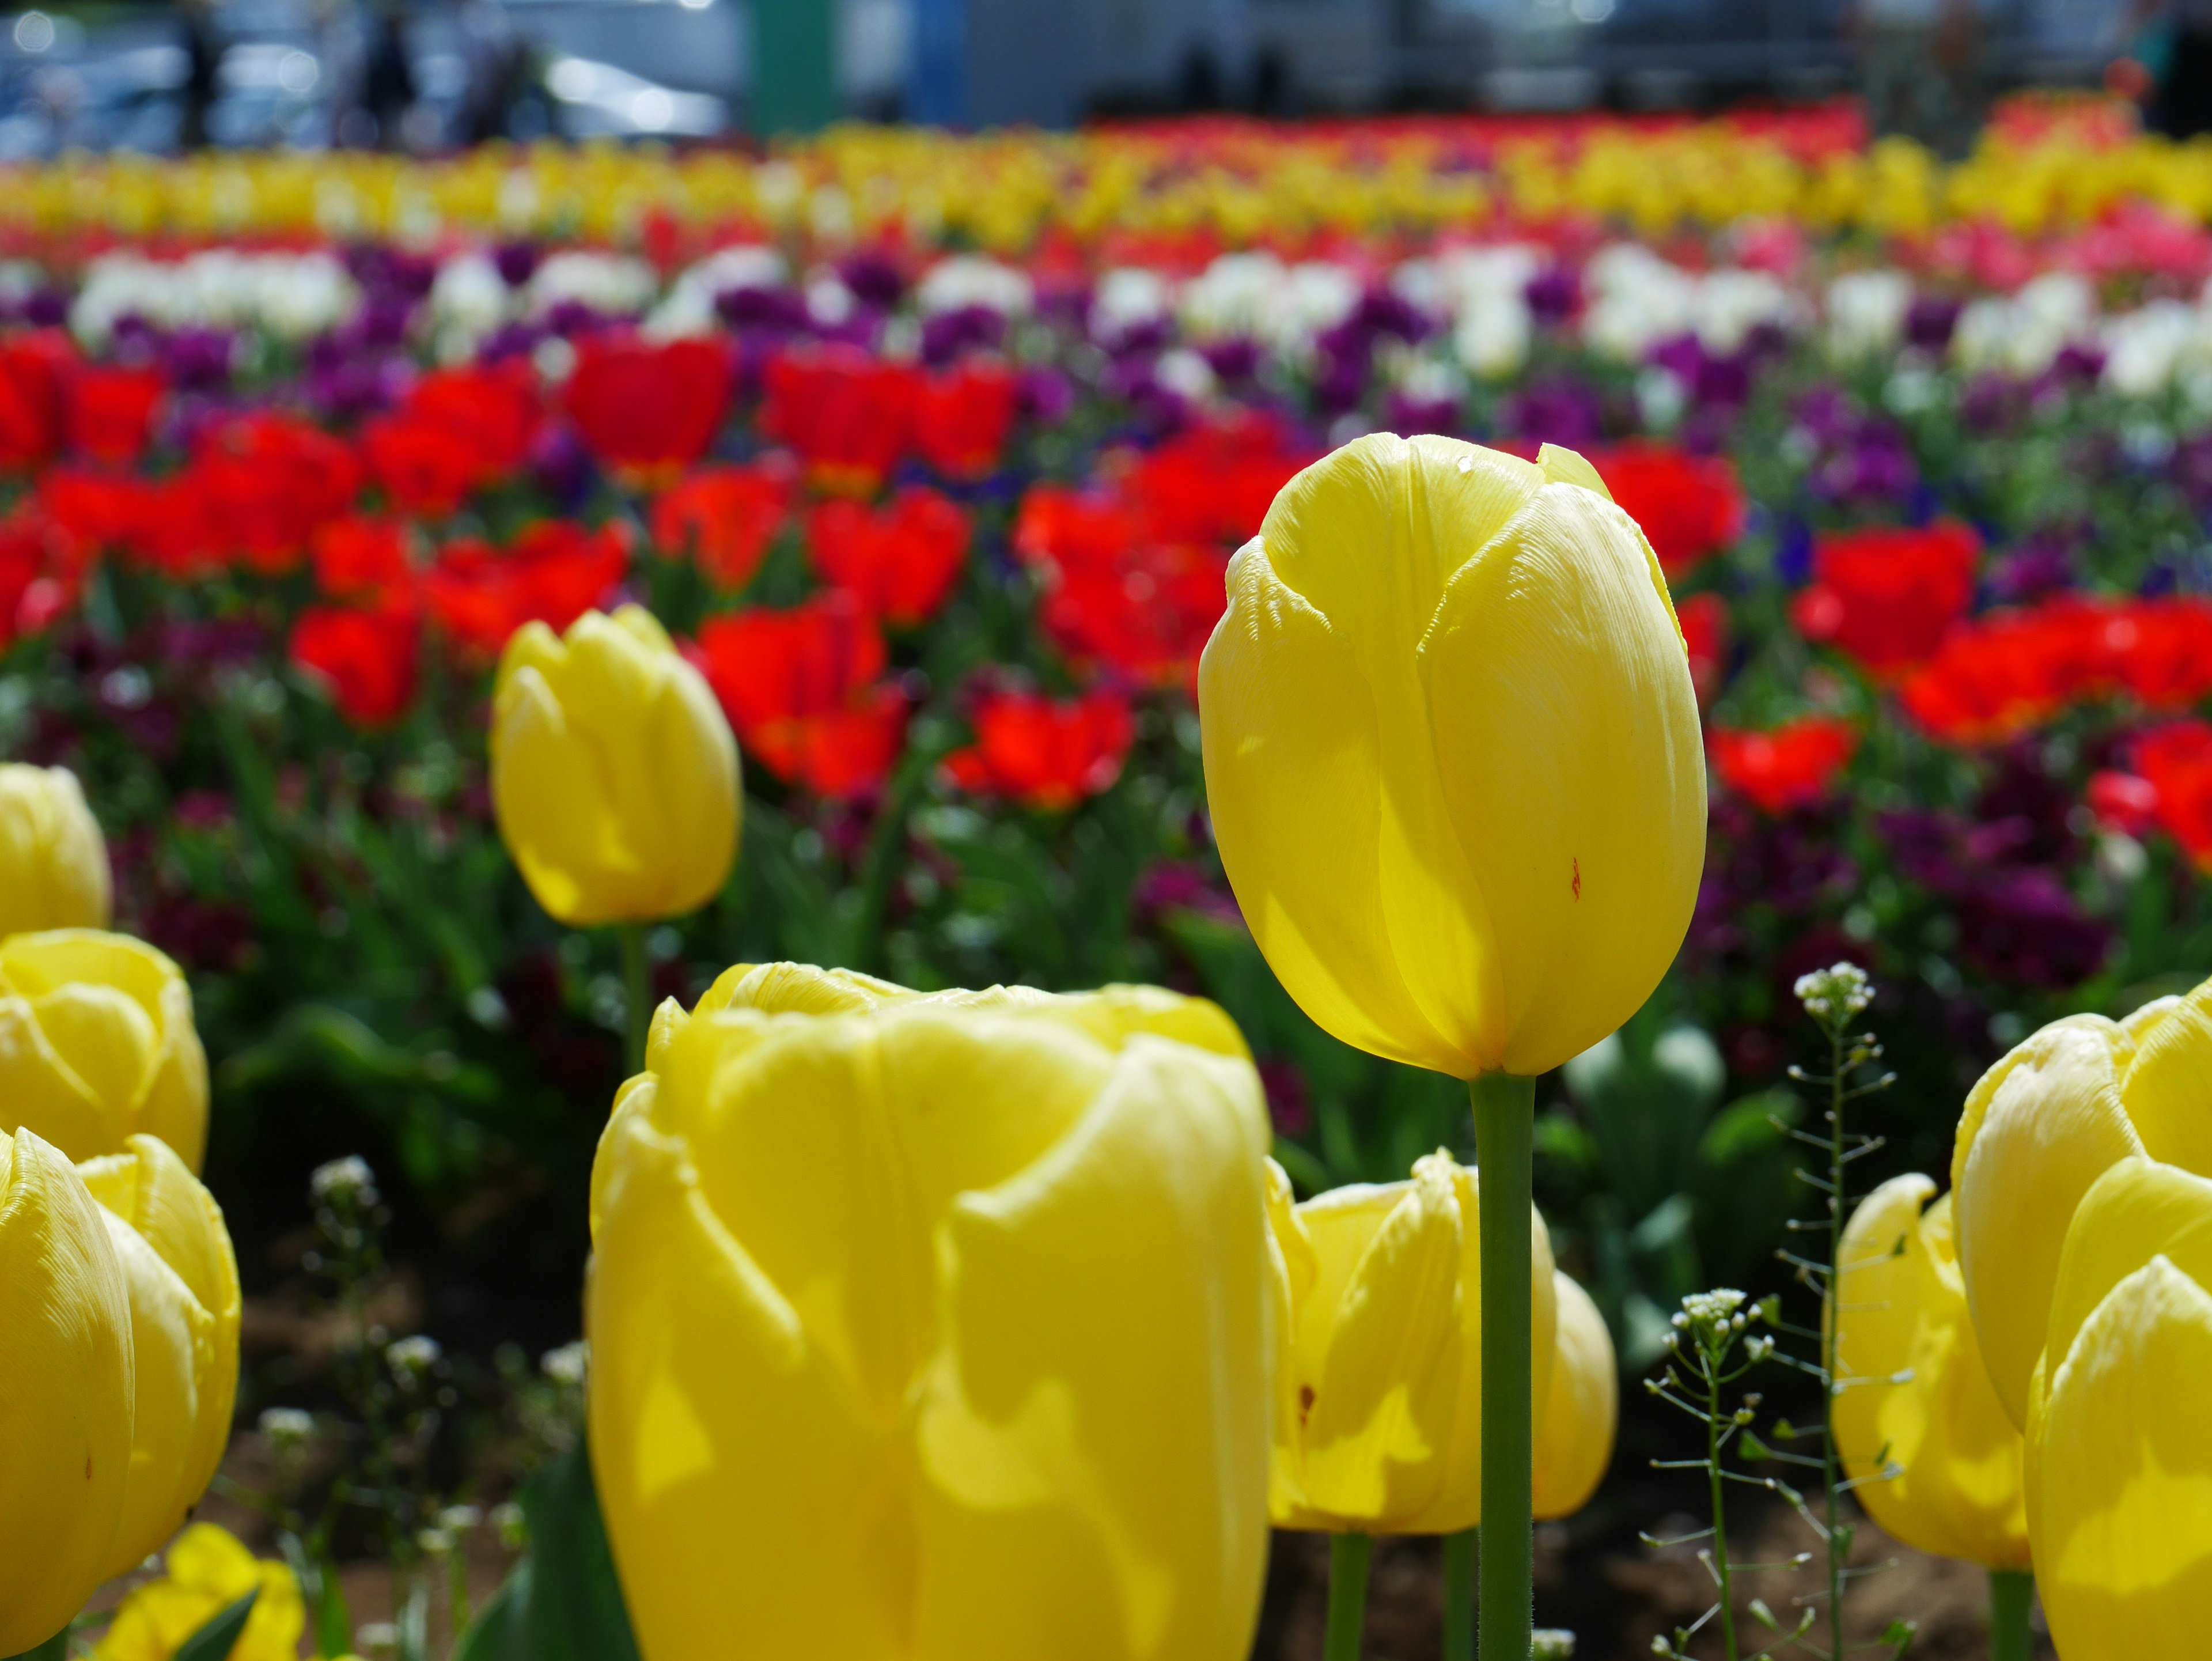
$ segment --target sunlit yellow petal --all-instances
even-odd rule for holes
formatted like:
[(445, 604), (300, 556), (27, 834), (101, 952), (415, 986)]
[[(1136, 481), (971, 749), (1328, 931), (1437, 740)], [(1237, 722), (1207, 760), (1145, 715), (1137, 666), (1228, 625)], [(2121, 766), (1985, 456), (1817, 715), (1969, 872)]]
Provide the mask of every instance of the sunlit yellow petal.
[(1586, 1291), (1563, 1271), (1556, 1271), (1557, 1359), (1551, 1374), (1547, 1402), (1534, 1451), (1534, 1514), (1539, 1519), (1567, 1517), (1585, 1504), (1609, 1468), (1618, 1421), (1618, 1361), (1604, 1320)]

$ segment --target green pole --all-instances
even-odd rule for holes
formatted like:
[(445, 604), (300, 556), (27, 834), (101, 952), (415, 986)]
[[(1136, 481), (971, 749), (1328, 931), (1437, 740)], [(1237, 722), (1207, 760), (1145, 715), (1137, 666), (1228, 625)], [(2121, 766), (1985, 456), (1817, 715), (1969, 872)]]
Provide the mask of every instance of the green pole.
[(750, 128), (757, 136), (811, 133), (832, 123), (841, 113), (836, 68), (836, 0), (752, 0)]
[(2032, 1571), (1996, 1569), (1990, 1570), (1990, 1661), (2030, 1661), (2032, 1648), (2029, 1616), (2034, 1594), (2034, 1579)]
[(1323, 1661), (1358, 1661), (1362, 1646), (1373, 1539), (1368, 1533), (1347, 1532), (1330, 1535), (1330, 1563)]
[(1481, 1661), (1529, 1661), (1533, 1631), (1533, 1502), (1531, 1308), (1532, 1250), (1530, 1228), (1534, 1080), (1490, 1073), (1468, 1081), (1479, 1159), (1482, 1374), (1479, 1623)]
[(1470, 1529), (1444, 1536), (1443, 1549), (1444, 1595), (1443, 1661), (1473, 1661), (1475, 1656), (1476, 1616), (1475, 1579), (1480, 1529)]

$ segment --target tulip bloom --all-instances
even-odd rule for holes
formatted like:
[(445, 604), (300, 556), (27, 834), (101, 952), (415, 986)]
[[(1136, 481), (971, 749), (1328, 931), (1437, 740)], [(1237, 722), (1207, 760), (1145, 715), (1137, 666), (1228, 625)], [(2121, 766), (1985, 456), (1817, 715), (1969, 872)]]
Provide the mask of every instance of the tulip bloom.
[(108, 1573), (121, 1574), (134, 1567), (175, 1534), (210, 1482), (228, 1446), (237, 1385), (241, 1297), (233, 1250), (221, 1209), (173, 1151), (155, 1137), (133, 1136), (125, 1152), (85, 1162), (78, 1172), (102, 1208), (129, 1299), (134, 1357), (134, 1411), (130, 1471)]
[[(1269, 1217), (1280, 1260), (1287, 1342), (1278, 1378), (1271, 1509), (1277, 1527), (1375, 1533), (1453, 1533), (1480, 1523), (1482, 1349), (1478, 1177), (1441, 1150), (1418, 1161), (1409, 1182), (1340, 1189), (1292, 1207), (1287, 1179), (1271, 1164)], [(1533, 1399), (1547, 1405), (1556, 1349), (1557, 1289), (1547, 1230), (1530, 1208)], [(1577, 1487), (1586, 1453), (1577, 1437), (1562, 1458), (1561, 1492)]]
[(673, 557), (690, 551), (702, 572), (718, 588), (735, 592), (749, 584), (790, 513), (795, 482), (787, 466), (758, 465), (710, 468), (692, 472), (655, 500), (651, 514), (652, 538), (659, 553)]
[(216, 1524), (196, 1524), (179, 1536), (167, 1555), (167, 1577), (137, 1588), (125, 1598), (107, 1634), (94, 1652), (97, 1661), (168, 1661), (188, 1638), (239, 1598), (258, 1591), (258, 1596), (228, 1661), (294, 1661), (306, 1626), (305, 1604), (292, 1570), (281, 1561), (257, 1561), (241, 1542)]
[(0, 942), (0, 1099), (10, 1127), (27, 1126), (77, 1160), (121, 1152), (141, 1133), (160, 1138), (196, 1171), (203, 1160), (209, 1092), (204, 1055), (194, 1026), (191, 991), (174, 963), (155, 948), (128, 937), (87, 928), (16, 934)]
[(1589, 458), (1617, 503), (1638, 523), (1669, 579), (1685, 577), (1711, 556), (1729, 547), (1741, 533), (1746, 505), (1732, 465), (1723, 458), (1697, 456), (1661, 443), (1633, 442)]
[(914, 435), (916, 449), (932, 467), (948, 478), (968, 480), (984, 478), (997, 466), (1015, 413), (1018, 386), (1014, 374), (1002, 365), (986, 362), (971, 362), (925, 379), (915, 391)]
[(1580, 1510), (1597, 1488), (1609, 1467), (1618, 1427), (1618, 1360), (1604, 1319), (1587, 1292), (1563, 1270), (1555, 1270), (1556, 1348), (1551, 1368), (1549, 1392), (1539, 1413), (1534, 1463), (1534, 1515), (1540, 1519), (1562, 1518)]
[(712, 687), (746, 748), (773, 776), (829, 798), (851, 797), (881, 785), (896, 760), (903, 740), (907, 699), (896, 685), (881, 679), (888, 663), (888, 651), (875, 620), (846, 596), (832, 593), (782, 611), (757, 607), (708, 619), (690, 655)]
[(65, 928), (105, 928), (112, 915), (111, 874), (105, 840), (75, 776), (66, 769), (0, 763), (0, 935)]
[(2028, 1518), (2041, 1592), (2053, 1640), (2068, 1661), (2124, 1661), (2202, 1653), (2212, 1579), (2212, 1421), (2208, 1421), (2206, 1380), (2212, 1378), (2212, 1179), (2172, 1165), (2134, 1156), (2111, 1166), (2089, 1189), (2075, 1214), (2058, 1269), (2044, 1354), (2032, 1386), (2027, 1437)]
[(41, 330), (0, 341), (0, 469), (32, 470), (50, 459), (60, 445), (63, 434), (62, 381), (76, 356), (67, 336), (58, 331)]
[(1134, 719), (1127, 698), (1109, 691), (1093, 692), (1079, 698), (1054, 700), (1036, 693), (1010, 691), (988, 693), (978, 699), (971, 716), (977, 741), (945, 757), (944, 770), (953, 784), (971, 794), (1006, 795), (1031, 806), (1058, 812), (1109, 788), (1119, 778), (1134, 734)]
[(389, 724), (405, 713), (414, 698), (422, 627), (419, 615), (404, 604), (368, 608), (309, 606), (300, 611), (289, 643), (293, 663), (325, 686), (345, 719), (357, 727), (376, 727)]
[(1725, 657), (1731, 617), (1725, 599), (1718, 593), (1707, 592), (1684, 599), (1677, 608), (1677, 622), (1683, 634), (1692, 683), (1701, 709), (1710, 703), (1727, 674)]
[(2021, 1435), (2005, 1415), (1983, 1366), (1960, 1273), (1950, 1196), (1927, 1203), (1936, 1184), (1916, 1173), (1890, 1180), (1859, 1202), (1844, 1232), (1835, 1300), (1839, 1389), (1833, 1409), (1835, 1435), (1856, 1498), (1889, 1534), (1920, 1549), (2003, 1571), (2025, 1571), (2030, 1565)]
[(799, 455), (811, 482), (824, 490), (860, 496), (874, 491), (905, 453), (913, 435), (915, 406), (921, 386), (920, 373), (908, 365), (878, 360), (851, 347), (833, 347), (818, 352), (781, 352), (767, 364), (761, 423), (763, 431), (786, 443)]
[(312, 539), (311, 551), (316, 588), (326, 598), (340, 600), (405, 600), (412, 596), (418, 582), (405, 526), (393, 520), (357, 516), (332, 520), (318, 528)]
[(1808, 716), (1765, 732), (1715, 727), (1710, 735), (1714, 768), (1727, 786), (1767, 812), (1778, 813), (1823, 800), (1856, 748), (1858, 732), (1850, 722), (1830, 717)]
[(1927, 660), (1971, 602), (1980, 548), (1978, 536), (1966, 525), (1946, 520), (1919, 529), (1876, 528), (1821, 538), (1814, 552), (1814, 583), (1796, 598), (1792, 617), (1807, 639), (1834, 645), (1876, 677), (1895, 676)]
[(488, 656), (499, 654), (524, 624), (535, 621), (557, 630), (568, 629), (586, 611), (601, 604), (628, 573), (630, 551), (629, 531), (617, 520), (590, 531), (567, 520), (541, 520), (526, 526), (503, 551), (477, 538), (459, 538), (446, 545), (422, 583), (423, 598), (431, 614), (465, 649)]
[(565, 404), (586, 447), (601, 463), (622, 476), (667, 482), (705, 453), (719, 429), (731, 395), (731, 362), (723, 345), (708, 339), (677, 339), (659, 345), (617, 337), (593, 336), (584, 341), (566, 389)]
[(1213, 1005), (1142, 987), (1056, 996), (1019, 989), (920, 995), (848, 972), (780, 964), (730, 970), (688, 1017), (670, 1002), (655, 1016), (647, 1070), (623, 1086), (593, 1167), (590, 1445), (617, 1565), (643, 1654), (655, 1661), (698, 1655), (740, 1610), (746, 1654), (761, 1661), (1012, 1661), (1077, 1654), (1115, 1661), (1244, 1661), (1257, 1613), (1266, 1549), (1272, 1289), (1261, 1180), (1267, 1131), (1261, 1088), (1234, 1027)]
[(2103, 1171), (2130, 1156), (2144, 1155), (2212, 1177), (2212, 980), (2182, 998), (2160, 998), (2118, 1023), (2094, 1014), (2069, 1016), (2035, 1032), (1988, 1070), (1969, 1095), (1958, 1131), (1951, 1173), (1960, 1263), (1975, 1329), (1998, 1398), (2015, 1426), (2027, 1427), (2031, 1376), (2045, 1345), (2063, 1246), (2076, 1208)]
[(16, 639), (41, 632), (75, 604), (86, 563), (77, 535), (34, 502), (26, 502), (0, 521), (0, 653)]
[(539, 622), (519, 629), (501, 657), (495, 687), (490, 746), (492, 795), (500, 831), (541, 906), (569, 926), (653, 921), (691, 911), (721, 890), (735, 858), (739, 831), (740, 775), (735, 740), (709, 689), (648, 612), (633, 605), (610, 617), (588, 611), (560, 636)]
[(159, 369), (82, 366), (67, 374), (63, 380), (64, 429), (69, 448), (93, 460), (111, 466), (128, 466), (137, 459), (145, 445), (156, 411), (168, 388)]
[(1205, 769), (1216, 835), (1231, 885), (1269, 963), (1306, 1013), (1339, 1038), (1374, 1053), (1465, 1078), (1495, 1070), (1533, 1078), (1611, 1033), (1642, 1003), (1680, 946), (1697, 893), (1705, 832), (1703, 750), (1686, 650), (1656, 557), (1585, 462), (1553, 446), (1536, 465), (1454, 440), (1380, 435), (1358, 440), (1297, 476), (1229, 568), (1229, 609), (1207, 645), (1199, 676)]
[(317, 526), (347, 512), (361, 484), (361, 469), (346, 444), (298, 417), (265, 412), (234, 417), (207, 428), (196, 443), (189, 476), (203, 498), (202, 529), (212, 541), (208, 551), (240, 559), (251, 569), (264, 575), (280, 575), (299, 563)]
[(31, 1130), (0, 1131), (0, 1351), (9, 1360), (0, 1370), (0, 1652), (27, 1652), (58, 1633), (109, 1573), (130, 1474), (133, 1411), (133, 1345), (131, 1299), (103, 1213), (64, 1154)]
[(816, 507), (807, 520), (810, 562), (823, 581), (852, 595), (862, 609), (898, 628), (913, 628), (928, 620), (942, 605), (966, 565), (970, 539), (969, 515), (949, 497), (925, 487), (909, 487), (899, 491), (886, 507), (872, 511), (849, 499), (832, 499)]

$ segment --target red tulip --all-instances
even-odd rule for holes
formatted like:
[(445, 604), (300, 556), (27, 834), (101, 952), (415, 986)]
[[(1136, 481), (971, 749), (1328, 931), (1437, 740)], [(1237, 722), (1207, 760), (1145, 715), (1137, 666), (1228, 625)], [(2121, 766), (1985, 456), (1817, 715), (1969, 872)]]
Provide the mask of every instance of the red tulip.
[(1970, 526), (1943, 520), (1919, 529), (1886, 528), (1847, 532), (1821, 538), (1814, 551), (1814, 584), (1796, 597), (1793, 618), (1807, 638), (1835, 645), (1876, 677), (1891, 678), (1928, 659), (1971, 601), (1980, 542)]
[(956, 368), (926, 378), (916, 390), (914, 429), (915, 445), (927, 462), (942, 476), (963, 480), (983, 478), (997, 468), (1015, 412), (1017, 386), (1015, 377), (1005, 366), (986, 359), (970, 359)]
[(264, 575), (277, 575), (299, 563), (315, 526), (349, 510), (361, 483), (358, 465), (347, 445), (301, 419), (274, 411), (234, 417), (204, 432), (196, 447), (191, 469), (204, 496), (216, 552), (238, 556), (250, 569)]
[(179, 581), (220, 571), (234, 543), (199, 469), (189, 467), (162, 479), (140, 485), (125, 550), (134, 562)]
[(2212, 873), (2212, 724), (2198, 719), (2176, 722), (2141, 736), (2131, 747), (2136, 774), (2147, 782), (2154, 798), (2156, 820), (2202, 870)]
[(970, 538), (969, 516), (957, 504), (937, 491), (916, 486), (901, 490), (886, 507), (872, 511), (849, 499), (834, 499), (817, 505), (809, 516), (808, 536), (812, 568), (825, 582), (853, 596), (862, 608), (898, 627), (915, 627), (935, 614), (965, 567)]
[(423, 595), (431, 614), (465, 650), (482, 657), (495, 657), (522, 624), (537, 619), (560, 631), (607, 598), (629, 573), (629, 533), (618, 520), (590, 532), (568, 520), (541, 520), (528, 526), (503, 551), (476, 538), (448, 542), (422, 580)]
[(1856, 749), (1859, 735), (1850, 723), (1830, 717), (1808, 716), (1765, 732), (1715, 727), (1709, 734), (1715, 770), (1729, 787), (1768, 812), (1776, 813), (1823, 800)]
[(1224, 607), (1226, 552), (1214, 547), (1149, 539), (1143, 514), (1112, 497), (1046, 486), (1030, 491), (1018, 516), (1013, 539), (1017, 555), (1037, 570), (1045, 587), (1039, 618), (1048, 637), (1079, 666), (1109, 667), (1152, 685), (1187, 684), (1194, 674), (1197, 658)]
[(1636, 441), (1589, 455), (1617, 503), (1638, 522), (1669, 579), (1684, 578), (1708, 557), (1731, 545), (1741, 533), (1745, 503), (1732, 465), (1724, 459), (1696, 456), (1668, 445)]
[(1188, 429), (1136, 459), (1127, 473), (1122, 493), (1145, 518), (1146, 535), (1162, 541), (1240, 545), (1256, 533), (1279, 489), (1317, 455), (1296, 444), (1279, 420), (1255, 411)]
[(514, 473), (525, 461), (544, 422), (543, 406), (535, 374), (519, 359), (499, 363), (441, 369), (425, 374), (410, 386), (400, 402), (400, 414), (453, 435), (470, 450), (480, 465), (483, 483), (495, 483)]
[(58, 465), (45, 472), (38, 481), (36, 498), (44, 512), (64, 526), (88, 552), (124, 550), (135, 543), (147, 518), (149, 487), (141, 479)]
[(0, 653), (15, 639), (40, 633), (74, 604), (81, 584), (82, 568), (77, 543), (66, 529), (34, 504), (26, 503), (0, 521)]
[(913, 435), (921, 376), (911, 366), (879, 360), (852, 346), (835, 346), (817, 351), (783, 352), (767, 365), (762, 429), (789, 446), (803, 460), (810, 483), (828, 492), (867, 496), (878, 488), (905, 453)]
[(401, 605), (367, 608), (312, 605), (301, 611), (291, 636), (290, 655), (299, 667), (325, 685), (345, 718), (356, 727), (372, 727), (387, 724), (403, 714), (414, 699), (422, 624), (413, 607)]
[(873, 788), (887, 777), (902, 744), (906, 701), (896, 685), (879, 680), (888, 662), (884, 643), (875, 621), (847, 596), (831, 593), (787, 611), (753, 609), (708, 618), (687, 654), (713, 686), (744, 746), (777, 777), (827, 797), (847, 797)]
[(706, 575), (718, 588), (732, 592), (743, 589), (750, 581), (791, 512), (795, 483), (787, 466), (763, 461), (750, 465), (708, 468), (690, 474), (663, 493), (653, 504), (651, 519), (652, 537), (658, 551), (673, 558), (689, 551)]
[(54, 455), (62, 441), (62, 378), (76, 356), (66, 337), (57, 331), (42, 331), (0, 340), (0, 468), (25, 469), (36, 467)]
[(706, 453), (720, 427), (731, 392), (731, 365), (725, 347), (714, 340), (689, 338), (653, 344), (632, 337), (599, 335), (585, 338), (566, 389), (565, 405), (591, 453), (619, 477), (639, 484), (665, 484)]
[(2089, 779), (2086, 793), (2087, 803), (2099, 819), (2112, 828), (2137, 837), (2146, 835), (2158, 824), (2159, 791), (2150, 781), (2138, 775), (2115, 770), (2096, 771)]
[(69, 449), (108, 465), (125, 466), (136, 461), (145, 447), (155, 415), (167, 392), (167, 380), (158, 369), (80, 367), (69, 373), (63, 380), (64, 427)]
[(1901, 689), (1901, 703), (1929, 733), (1951, 744), (1976, 745), (2002, 742), (2052, 719), (2094, 683), (2103, 618), (2092, 609), (2069, 600), (2027, 611), (1997, 613), (1954, 629), (1929, 662), (1912, 672)]
[(312, 539), (313, 566), (317, 589), (328, 599), (352, 600), (404, 599), (412, 595), (417, 582), (405, 527), (393, 520), (351, 515), (319, 526)]
[(1692, 681), (1701, 708), (1710, 703), (1723, 678), (1730, 617), (1725, 599), (1718, 593), (1708, 592), (1685, 599), (1677, 604), (1677, 618), (1686, 650)]
[(442, 519), (453, 514), (484, 479), (482, 459), (446, 428), (404, 415), (392, 415), (370, 421), (361, 434), (360, 448), (368, 473), (397, 511)]
[(2153, 711), (2191, 709), (2212, 694), (2212, 602), (2193, 598), (2169, 598), (2131, 603), (2112, 609), (2104, 618), (2095, 642), (2099, 669), (2115, 689), (2125, 691)]
[(1110, 788), (1118, 778), (1133, 740), (1135, 723), (1127, 699), (1104, 691), (1069, 700), (1055, 700), (1028, 691), (998, 691), (980, 697), (972, 715), (977, 742), (947, 757), (943, 766), (952, 782), (969, 793), (1005, 795), (1030, 806), (1059, 811)]

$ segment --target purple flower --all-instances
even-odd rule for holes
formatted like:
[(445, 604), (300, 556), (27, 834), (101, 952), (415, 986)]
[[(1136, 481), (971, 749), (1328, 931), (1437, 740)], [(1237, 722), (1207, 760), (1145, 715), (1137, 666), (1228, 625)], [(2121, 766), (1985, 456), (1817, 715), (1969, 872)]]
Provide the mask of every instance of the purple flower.
[(1257, 374), (1261, 361), (1261, 351), (1256, 341), (1240, 336), (1208, 342), (1199, 350), (1217, 376), (1224, 383), (1237, 384), (1249, 380)]
[(529, 281), (542, 259), (541, 251), (536, 244), (526, 240), (502, 242), (493, 252), (493, 261), (503, 281), (511, 288), (519, 288)]
[(1910, 344), (1929, 353), (1941, 353), (1948, 348), (1962, 309), (1958, 299), (1939, 295), (1920, 295), (1913, 300), (1906, 315), (1904, 335)]
[(1022, 417), (1044, 426), (1054, 425), (1065, 419), (1073, 406), (1075, 392), (1072, 383), (1065, 374), (1051, 367), (1039, 366), (1024, 369), (1018, 382), (1018, 407)]
[(1536, 274), (1526, 285), (1523, 295), (1535, 321), (1540, 326), (1555, 326), (1565, 324), (1579, 311), (1583, 301), (1579, 276), (1572, 267), (1556, 264)]
[(1580, 450), (1595, 445), (1602, 434), (1601, 407), (1598, 392), (1586, 383), (1565, 375), (1535, 376), (1510, 399), (1504, 416), (1506, 427), (1511, 434), (1532, 442), (1553, 442)]
[(757, 328), (784, 335), (806, 329), (810, 321), (803, 296), (790, 289), (762, 285), (750, 285), (723, 289), (714, 296), (714, 309), (724, 322), (737, 329)]
[(865, 250), (849, 255), (837, 266), (840, 279), (860, 303), (882, 312), (895, 307), (904, 291), (905, 281), (897, 265), (880, 252)]
[(970, 305), (951, 308), (928, 318), (923, 324), (921, 350), (924, 361), (934, 368), (948, 363), (963, 352), (973, 349), (994, 349), (1002, 342), (1006, 321), (1000, 313), (985, 307)]

